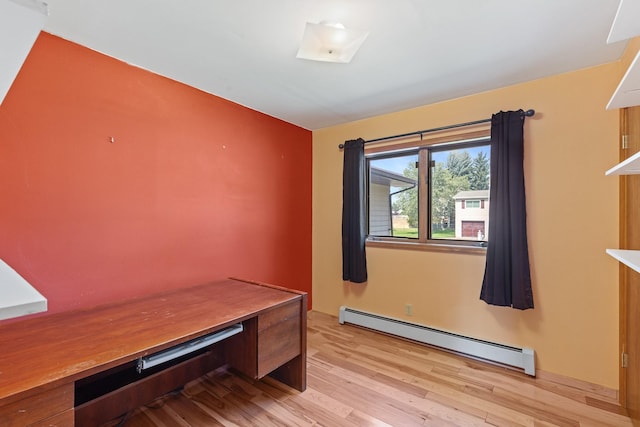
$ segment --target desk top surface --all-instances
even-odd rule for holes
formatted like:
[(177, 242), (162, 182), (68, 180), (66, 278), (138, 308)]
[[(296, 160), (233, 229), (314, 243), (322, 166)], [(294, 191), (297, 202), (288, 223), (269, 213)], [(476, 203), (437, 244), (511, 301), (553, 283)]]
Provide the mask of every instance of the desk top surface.
[(230, 279), (189, 288), (181, 289), (113, 304), (28, 319), (0, 326), (0, 399), (11, 398), (40, 386), (54, 386), (69, 382), (158, 351), (249, 318), (263, 311), (302, 297), (302, 292)]

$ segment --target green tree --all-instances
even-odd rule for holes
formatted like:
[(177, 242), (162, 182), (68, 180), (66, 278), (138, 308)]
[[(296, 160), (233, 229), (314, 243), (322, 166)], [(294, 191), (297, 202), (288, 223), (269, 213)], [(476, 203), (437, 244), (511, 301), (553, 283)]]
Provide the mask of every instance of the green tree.
[[(418, 228), (418, 198), (417, 185), (415, 187), (409, 190), (403, 191), (394, 197), (393, 208), (394, 211), (402, 211), (403, 214), (408, 216), (408, 225), (413, 228)], [(418, 181), (418, 168), (416, 168), (414, 162), (410, 162), (408, 166), (403, 171), (403, 175)]]
[[(431, 178), (431, 225), (442, 229), (446, 227), (451, 228), (455, 226), (455, 201), (453, 197), (460, 191), (471, 190), (484, 190), (489, 188), (489, 162), (487, 154), (481, 151), (473, 159), (467, 150), (455, 150), (448, 153), (446, 162), (436, 162)], [(394, 197), (393, 210), (399, 211), (408, 216), (409, 227), (418, 227), (418, 193), (417, 187), (400, 193)], [(403, 171), (403, 176), (418, 180), (418, 170), (412, 161)]]
[[(442, 228), (444, 220), (448, 220), (448, 227), (455, 226), (455, 201), (453, 198), (458, 192), (469, 189), (469, 182), (467, 176), (455, 176), (448, 167), (446, 169), (442, 163), (436, 163), (432, 177), (433, 182), (431, 188), (432, 195), (431, 202), (431, 221), (432, 225), (438, 225)], [(453, 157), (450, 154), (449, 158)]]
[(473, 170), (473, 161), (469, 153), (465, 149), (464, 151), (454, 150), (456, 151), (451, 151), (448, 155), (446, 163), (446, 169), (448, 169), (452, 176), (455, 177), (468, 176), (472, 174)]
[(489, 179), (490, 173), (490, 167), (489, 160), (484, 151), (480, 151), (473, 160), (472, 167), (472, 171), (469, 176), (470, 190), (488, 190), (490, 183)]

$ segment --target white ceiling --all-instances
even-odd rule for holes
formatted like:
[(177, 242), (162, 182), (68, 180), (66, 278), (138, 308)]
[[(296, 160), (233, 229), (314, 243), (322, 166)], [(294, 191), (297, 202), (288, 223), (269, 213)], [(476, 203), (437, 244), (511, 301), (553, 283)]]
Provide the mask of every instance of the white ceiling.
[[(311, 130), (454, 98), (555, 74), (576, 70), (617, 60), (624, 50), (625, 42), (605, 44), (618, 6), (617, 0), (205, 0), (47, 0), (50, 15), (43, 30), (97, 51)], [(340, 22), (348, 28), (369, 30), (369, 36), (350, 64), (322, 63), (295, 58), (306, 22), (316, 23), (321, 21)]]

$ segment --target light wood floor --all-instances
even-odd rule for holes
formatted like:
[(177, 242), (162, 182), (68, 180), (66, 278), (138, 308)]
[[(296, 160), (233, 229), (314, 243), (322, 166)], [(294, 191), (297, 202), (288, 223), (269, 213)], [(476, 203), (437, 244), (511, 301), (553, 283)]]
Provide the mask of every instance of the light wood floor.
[(124, 419), (112, 422), (108, 426), (144, 427), (201, 426), (472, 426), (480, 425), (519, 426), (632, 426), (631, 422), (619, 407), (602, 396), (542, 379), (533, 379), (522, 373), (490, 365), (348, 325), (340, 325), (335, 317), (313, 312), (309, 314), (308, 333), (308, 388), (303, 394), (267, 378), (258, 382), (221, 369), (186, 385), (182, 391), (165, 397), (137, 410)]

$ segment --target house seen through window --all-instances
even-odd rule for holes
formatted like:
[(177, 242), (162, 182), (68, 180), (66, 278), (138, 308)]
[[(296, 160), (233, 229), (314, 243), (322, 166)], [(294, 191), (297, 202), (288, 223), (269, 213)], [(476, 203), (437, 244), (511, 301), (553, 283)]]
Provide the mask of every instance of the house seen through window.
[(367, 156), (368, 174), (368, 233), (370, 237), (414, 239), (420, 242), (439, 243), (457, 243), (466, 244), (484, 242), (488, 240), (490, 152), (489, 137), (478, 140), (466, 141), (406, 149), (399, 152), (378, 152)]

